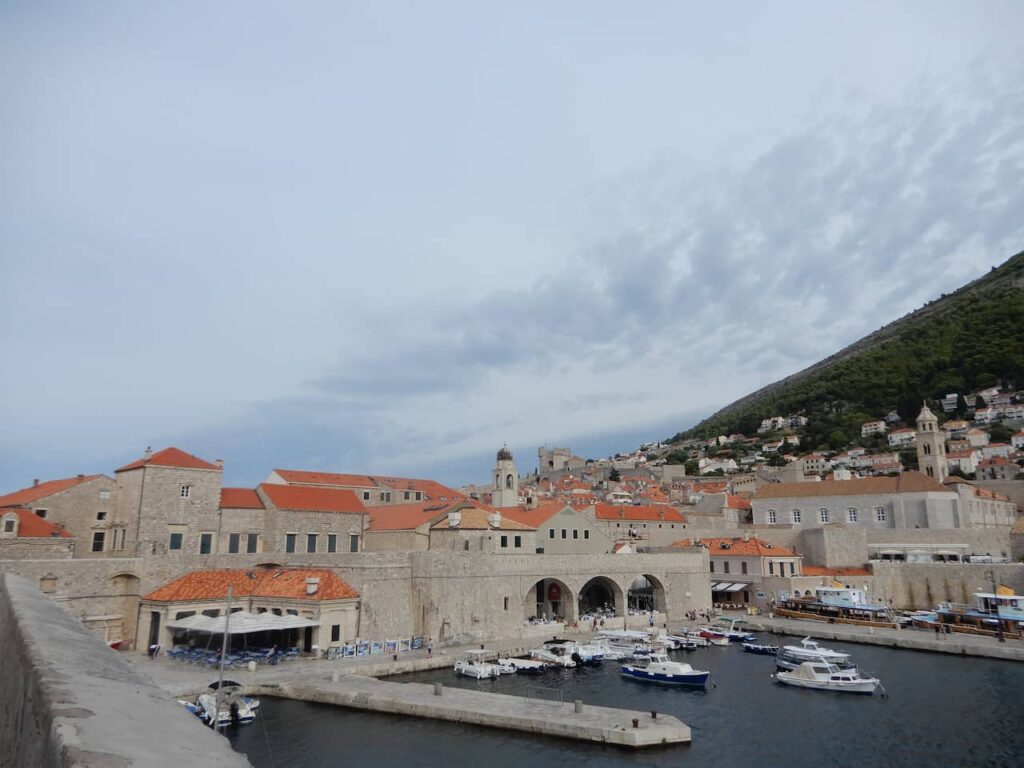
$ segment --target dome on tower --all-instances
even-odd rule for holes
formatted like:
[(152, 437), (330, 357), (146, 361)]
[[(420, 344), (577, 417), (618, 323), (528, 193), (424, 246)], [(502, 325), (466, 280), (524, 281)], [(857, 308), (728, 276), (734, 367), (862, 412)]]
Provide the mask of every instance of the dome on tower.
[(509, 461), (513, 460), (513, 456), (511, 451), (506, 447), (508, 446), (504, 446), (497, 452), (496, 461)]

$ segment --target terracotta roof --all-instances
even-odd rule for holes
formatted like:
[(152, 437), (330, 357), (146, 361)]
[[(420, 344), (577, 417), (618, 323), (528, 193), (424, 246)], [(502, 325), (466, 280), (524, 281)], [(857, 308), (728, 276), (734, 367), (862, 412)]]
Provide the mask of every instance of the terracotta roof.
[(174, 447), (170, 447), (152, 454), (148, 459), (144, 457), (119, 468), (115, 472), (127, 471), (147, 466), (194, 469), (221, 471), (223, 468)]
[(727, 494), (726, 499), (726, 506), (731, 509), (735, 509), (750, 510), (752, 507), (750, 499), (742, 496)]
[(53, 480), (41, 483), (37, 485), (22, 489), (0, 497), (0, 507), (8, 507), (21, 506), (32, 503), (38, 500), (64, 491), (103, 476), (99, 474), (92, 475), (80, 475), (72, 478)]
[(622, 520), (654, 522), (686, 523), (686, 518), (672, 507), (663, 505), (617, 505), (601, 503), (594, 505), (595, 518), (601, 520)]
[(275, 469), (276, 474), (288, 483), (311, 485), (334, 486), (355, 487), (372, 489), (378, 487), (369, 476), (363, 475), (333, 473), (310, 471)]
[(456, 507), (459, 502), (453, 504), (433, 501), (406, 504), (388, 505), (365, 508), (370, 520), (369, 531), (388, 531), (411, 530), (431, 521), (441, 515), (445, 515), (449, 509)]
[(694, 543), (698, 543), (708, 548), (710, 556), (764, 556), (795, 557), (799, 556), (794, 550), (767, 542), (754, 537), (745, 540), (741, 537), (734, 538), (702, 538), (698, 540), (687, 539), (671, 544), (676, 548), (694, 547)]
[(567, 507), (573, 508), (563, 501), (550, 501), (539, 504), (535, 509), (521, 508), (502, 510), (502, 515), (533, 528), (537, 528)]
[(264, 483), (258, 487), (278, 509), (285, 510), (359, 514), (365, 512), (365, 508), (353, 491), (345, 489), (307, 486), (292, 486), (268, 484)]
[(420, 491), (432, 499), (438, 499), (457, 500), (466, 498), (463, 494), (454, 489), (432, 480), (396, 477), (387, 477), (374, 475), (370, 478), (397, 491)]
[(803, 576), (869, 576), (873, 573), (867, 568), (848, 567), (840, 568), (829, 568), (820, 566), (804, 565), (802, 567)]
[[(483, 530), (491, 528), (489, 521), (490, 510), (477, 507), (467, 507), (458, 510), (461, 515), (461, 520), (457, 530)], [(535, 530), (534, 526), (527, 525), (502, 514), (499, 530)], [(447, 517), (433, 524), (434, 529), (449, 528)]]
[(445, 500), (459, 500), (467, 498), (458, 491), (432, 480), (374, 475), (336, 473), (294, 470), (274, 469), (274, 473), (291, 485), (325, 486), (330, 487), (357, 488), (368, 490), (386, 487), (394, 491), (419, 491), (430, 499)]
[(814, 497), (823, 496), (846, 496), (920, 492), (950, 492), (944, 486), (919, 472), (908, 471), (893, 477), (876, 477), (803, 483), (791, 483), (769, 484), (762, 487), (753, 495), (755, 500), (778, 498)]
[(222, 488), (220, 498), (220, 509), (264, 509), (264, 504), (255, 489), (239, 488)]
[[(238, 598), (260, 597), (318, 601), (357, 598), (360, 594), (328, 569), (298, 568), (293, 569), (271, 568), (230, 569), (192, 572), (158, 588), (146, 595), (143, 599), (152, 601), (171, 602), (226, 599), (229, 586), (233, 588), (233, 597)], [(320, 578), (316, 594), (307, 594), (307, 578)]]
[(19, 519), (17, 538), (71, 538), (72, 536), (69, 532), (62, 528), (41, 518), (30, 509), (18, 508), (0, 509), (0, 516), (9, 513), (15, 513)]

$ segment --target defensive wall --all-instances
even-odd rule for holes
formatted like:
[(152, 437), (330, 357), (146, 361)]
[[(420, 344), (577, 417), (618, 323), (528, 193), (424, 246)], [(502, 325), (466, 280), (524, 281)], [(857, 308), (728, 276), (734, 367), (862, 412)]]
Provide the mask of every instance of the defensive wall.
[(244, 757), (232, 751), (226, 740), (206, 727), (89, 632), (74, 618), (27, 580), (10, 574), (0, 574), (0, 703), (0, 768), (175, 768), (198, 765), (220, 768), (245, 768), (251, 765)]

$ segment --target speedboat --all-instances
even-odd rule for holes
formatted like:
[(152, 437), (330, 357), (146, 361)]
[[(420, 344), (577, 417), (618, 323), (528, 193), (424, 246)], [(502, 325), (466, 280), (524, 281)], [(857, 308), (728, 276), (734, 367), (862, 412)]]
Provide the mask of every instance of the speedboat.
[(521, 674), (542, 674), (548, 669), (549, 665), (542, 661), (532, 659), (510, 658), (503, 661), (513, 667), (516, 673)]
[(716, 619), (712, 626), (703, 626), (699, 629), (725, 637), (731, 642), (752, 642), (756, 640), (756, 636), (750, 632), (742, 629), (743, 619)]
[(833, 664), (805, 661), (791, 671), (779, 671), (773, 675), (776, 681), (783, 684), (819, 690), (868, 694), (873, 694), (876, 689), (882, 686), (877, 678), (862, 677), (856, 668), (843, 669)]
[(726, 646), (730, 644), (729, 638), (725, 636), (723, 632), (715, 628), (702, 626), (698, 630), (698, 634), (710, 645)]
[(777, 668), (781, 670), (793, 670), (802, 663), (808, 661), (835, 665), (842, 667), (852, 667), (851, 658), (849, 654), (834, 651), (830, 649), (820, 647), (818, 643), (807, 636), (801, 642), (801, 646), (785, 646), (778, 651), (777, 660)]
[(681, 638), (688, 643), (696, 646), (697, 647), (706, 647), (710, 645), (709, 641), (698, 632), (692, 631), (688, 629), (683, 629), (676, 632), (673, 636), (676, 637)]
[(507, 659), (502, 659), (500, 658), (492, 664), (497, 668), (499, 675), (510, 674), (515, 674), (517, 671), (516, 667)]
[(208, 688), (208, 692), (199, 695), (194, 703), (186, 700), (178, 700), (178, 703), (211, 727), (220, 728), (230, 725), (248, 724), (254, 722), (259, 704), (257, 699), (244, 696), (241, 684), (232, 680), (226, 680), (221, 683), (215, 680)]
[(576, 667), (576, 663), (563, 645), (559, 644), (534, 649), (530, 651), (530, 658), (541, 661), (553, 666), (557, 666), (567, 668), (572, 668)]
[(474, 650), (472, 651), (467, 651), (467, 658), (456, 662), (453, 669), (458, 675), (482, 679), (497, 678), (501, 672), (496, 665), (485, 661), (483, 657), (490, 652), (483, 650)]
[(710, 672), (706, 671), (694, 670), (690, 664), (671, 661), (665, 653), (652, 653), (645, 662), (624, 664), (621, 669), (621, 674), (639, 680), (656, 683), (705, 687), (710, 677)]
[(767, 655), (777, 655), (779, 651), (778, 646), (744, 642), (742, 646), (743, 651), (754, 654)]

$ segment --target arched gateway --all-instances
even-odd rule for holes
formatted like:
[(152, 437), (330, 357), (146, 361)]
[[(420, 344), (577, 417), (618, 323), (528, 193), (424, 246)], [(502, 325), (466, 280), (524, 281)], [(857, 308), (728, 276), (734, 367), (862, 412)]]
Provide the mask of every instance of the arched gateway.
[(529, 591), (525, 599), (525, 609), (526, 617), (553, 620), (561, 619), (569, 623), (576, 621), (578, 615), (576, 611), (576, 599), (570, 588), (563, 581), (553, 578), (545, 578), (536, 582)]

